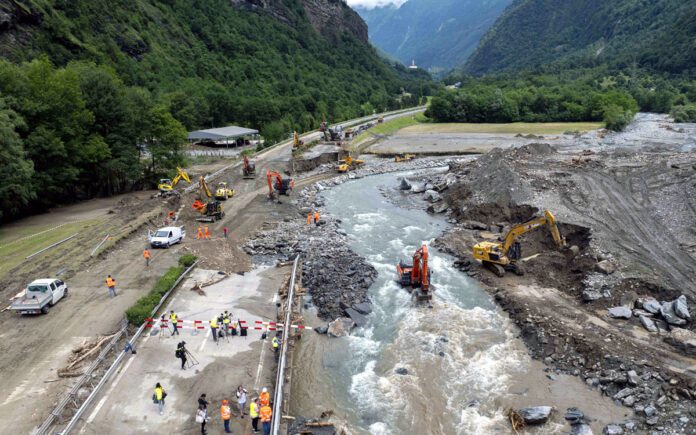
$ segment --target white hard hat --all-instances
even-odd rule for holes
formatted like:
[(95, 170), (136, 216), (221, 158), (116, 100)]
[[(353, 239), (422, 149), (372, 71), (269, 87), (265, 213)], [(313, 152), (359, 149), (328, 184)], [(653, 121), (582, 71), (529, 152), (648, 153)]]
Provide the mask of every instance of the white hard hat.
[(262, 392), (267, 392), (267, 388), (265, 386), (263, 389), (262, 387)]

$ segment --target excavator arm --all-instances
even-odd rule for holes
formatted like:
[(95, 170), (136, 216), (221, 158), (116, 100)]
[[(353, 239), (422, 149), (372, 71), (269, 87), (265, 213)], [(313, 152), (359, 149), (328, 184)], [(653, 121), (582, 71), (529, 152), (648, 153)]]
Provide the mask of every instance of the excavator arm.
[(191, 183), (190, 177), (189, 176), (182, 168), (178, 167), (177, 168), (177, 176), (173, 179), (172, 184), (172, 188), (176, 186), (181, 179), (183, 179), (189, 183)]
[(565, 240), (561, 235), (557, 225), (557, 222), (554, 216), (549, 210), (545, 210), (544, 215), (530, 220), (530, 221), (520, 224), (514, 225), (506, 235), (502, 247), (502, 254), (506, 256), (510, 248), (518, 237), (543, 225), (547, 225), (550, 231), (556, 245), (560, 247), (565, 245)]
[(205, 180), (204, 176), (200, 176), (199, 179), (199, 185), (200, 189), (208, 198), (212, 198), (214, 196), (213, 195), (210, 189)]
[(416, 251), (413, 257), (413, 267), (411, 273), (411, 279), (412, 283), (419, 283), (422, 290), (425, 294), (429, 289), (429, 280), (428, 257), (428, 252), (427, 245), (424, 245)]

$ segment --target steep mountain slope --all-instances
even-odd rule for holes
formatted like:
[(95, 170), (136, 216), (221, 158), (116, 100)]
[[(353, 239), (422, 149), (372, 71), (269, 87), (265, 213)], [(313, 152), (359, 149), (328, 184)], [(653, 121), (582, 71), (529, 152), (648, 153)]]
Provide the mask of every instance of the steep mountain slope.
[(0, 0), (0, 56), (13, 61), (28, 60), (43, 54), (59, 66), (74, 60), (89, 60), (112, 66), (127, 85), (142, 86), (175, 101), (176, 105), (191, 106), (184, 115), (174, 106), (173, 114), (189, 128), (233, 122), (258, 127), (282, 119), (303, 128), (315, 127), (324, 112), (334, 119), (360, 115), (361, 105), (369, 101), (375, 108), (382, 109), (396, 104), (394, 98), (402, 87), (408, 88), (412, 76), (403, 68), (398, 70), (384, 62), (367, 43), (367, 27), (360, 17), (343, 2), (334, 0)]
[(420, 67), (436, 72), (453, 68), (462, 64), (476, 47), (479, 40), (512, 0), (409, 0), (400, 7), (392, 5), (373, 9), (355, 8), (368, 24), (370, 39), (374, 44), (405, 64), (409, 64), (414, 60)]
[(696, 50), (693, 43), (696, 32), (696, 0), (567, 0), (560, 2), (556, 0), (516, 0), (499, 18), (480, 43), (478, 48), (465, 65), (464, 70), (469, 73), (478, 74), (510, 69), (531, 68), (559, 60), (569, 66), (593, 66), (599, 64), (610, 64), (618, 66), (633, 65), (647, 67), (654, 70), (677, 73), (696, 67)]

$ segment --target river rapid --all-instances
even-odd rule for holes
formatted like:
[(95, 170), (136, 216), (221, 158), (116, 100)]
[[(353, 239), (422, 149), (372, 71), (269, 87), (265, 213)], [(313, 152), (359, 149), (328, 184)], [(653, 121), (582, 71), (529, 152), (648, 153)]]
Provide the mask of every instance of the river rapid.
[[(423, 243), (429, 244), (449, 227), (444, 219), (416, 208), (398, 206), (400, 193), (391, 189), (399, 184), (397, 174), (385, 174), (352, 181), (323, 192), (325, 212), (341, 220), (352, 248), (374, 266), (379, 274), (370, 291), (373, 311), (366, 326), (354, 329), (349, 337), (335, 339), (306, 332), (295, 357), (290, 414), (311, 417), (328, 410), (353, 434), (469, 434), (510, 433), (505, 410), (511, 406), (557, 405), (580, 406), (602, 420), (618, 418), (620, 410), (572, 376), (555, 376), (554, 386), (545, 376), (542, 365), (530, 359), (516, 329), (487, 293), (472, 279), (453, 266), (453, 258), (430, 246), (430, 263), (434, 293), (433, 307), (413, 305), (410, 294), (396, 283), (395, 266), (401, 258), (410, 262), (414, 251)], [(557, 433), (567, 427), (560, 416), (534, 433)], [(309, 323), (321, 323), (308, 311), (305, 316)], [(398, 374), (396, 369), (406, 369), (406, 374)], [(598, 422), (592, 429), (602, 431)]]

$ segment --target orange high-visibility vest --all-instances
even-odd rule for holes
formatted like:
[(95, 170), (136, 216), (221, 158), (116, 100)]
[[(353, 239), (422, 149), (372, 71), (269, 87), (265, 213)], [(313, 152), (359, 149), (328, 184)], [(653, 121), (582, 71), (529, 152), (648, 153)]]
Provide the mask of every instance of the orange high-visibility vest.
[(317, 222), (320, 218), (320, 216), (319, 212), (315, 212), (314, 215), (315, 222), (316, 220)]
[(143, 255), (144, 258), (146, 259), (150, 258), (150, 252), (148, 250), (144, 250)]
[(267, 391), (266, 393), (262, 392), (259, 397), (261, 406), (265, 406), (269, 405), (270, 401), (270, 395)]
[(221, 417), (222, 415), (222, 420), (229, 420), (231, 417), (231, 410), (229, 405), (222, 405), (220, 409)]
[(108, 287), (115, 287), (116, 283), (114, 279), (110, 278), (107, 278), (106, 282)]
[(271, 421), (272, 413), (272, 409), (267, 405), (261, 407), (260, 414), (260, 418), (262, 422), (269, 422)]
[(307, 224), (310, 224), (311, 222), (311, 214), (310, 212), (307, 216)]

